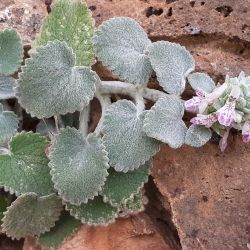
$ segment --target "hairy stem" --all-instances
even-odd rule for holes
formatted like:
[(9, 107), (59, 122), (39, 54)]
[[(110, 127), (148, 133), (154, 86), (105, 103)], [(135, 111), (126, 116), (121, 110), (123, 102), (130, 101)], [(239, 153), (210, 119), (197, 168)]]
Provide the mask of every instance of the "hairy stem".
[(137, 111), (139, 115), (144, 109), (145, 111), (145, 106), (144, 99), (142, 94), (143, 92), (143, 88), (139, 88), (138, 90), (137, 88), (137, 92), (135, 96), (135, 100), (137, 108)]
[(89, 115), (90, 108), (89, 105), (85, 107), (80, 113), (79, 121), (80, 121), (79, 125), (79, 129), (83, 136), (86, 137), (88, 133), (88, 129)]
[[(99, 90), (101, 94), (118, 94), (127, 95), (135, 99), (136, 93), (137, 93), (137, 89), (135, 85), (128, 83), (117, 81), (101, 81), (99, 86)], [(155, 102), (160, 98), (166, 96), (167, 94), (161, 91), (147, 88), (143, 88), (141, 93), (143, 97), (144, 98), (152, 101)]]
[(96, 97), (97, 97), (100, 103), (102, 110), (102, 112), (101, 117), (95, 130), (95, 134), (98, 135), (101, 133), (102, 128), (105, 114), (107, 109), (111, 104), (110, 95), (102, 95), (98, 93), (96, 93)]

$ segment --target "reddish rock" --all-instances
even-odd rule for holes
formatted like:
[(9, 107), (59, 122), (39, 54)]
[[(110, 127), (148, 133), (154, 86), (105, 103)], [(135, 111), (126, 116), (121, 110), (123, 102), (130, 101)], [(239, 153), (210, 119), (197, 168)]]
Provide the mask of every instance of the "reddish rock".
[(210, 143), (203, 147), (198, 149), (185, 146), (177, 150), (173, 150), (166, 146), (162, 146), (161, 150), (154, 161), (153, 175), (155, 182), (161, 193), (170, 202), (172, 213), (172, 219), (178, 231), (180, 239), (183, 249), (218, 249), (222, 250), (231, 249), (235, 249), (240, 250), (247, 249), (247, 245), (250, 241), (250, 203), (249, 199), (250, 190), (249, 186), (250, 172), (250, 144), (244, 144), (238, 136), (234, 136), (229, 147), (225, 153), (220, 153), (217, 145)]
[(35, 35), (39, 32), (42, 22), (44, 16), (47, 15), (46, 5), (44, 4), (44, 0), (35, 0), (37, 1), (31, 0), (4, 0), (0, 2), (0, 30), (7, 28), (15, 28), (20, 34), (25, 45), (30, 44), (33, 39), (34, 41)]
[[(96, 227), (83, 225), (76, 233), (76, 234), (64, 242), (62, 246), (57, 249), (60, 250), (119, 250), (147, 250), (151, 249), (164, 250), (172, 250), (169, 245), (164, 239), (153, 224), (147, 215), (143, 213), (139, 214), (141, 215), (134, 216), (127, 219), (119, 219), (113, 224), (106, 227), (100, 226)], [(35, 245), (34, 239), (27, 239), (24, 245), (23, 250), (44, 250), (47, 248), (40, 248)]]

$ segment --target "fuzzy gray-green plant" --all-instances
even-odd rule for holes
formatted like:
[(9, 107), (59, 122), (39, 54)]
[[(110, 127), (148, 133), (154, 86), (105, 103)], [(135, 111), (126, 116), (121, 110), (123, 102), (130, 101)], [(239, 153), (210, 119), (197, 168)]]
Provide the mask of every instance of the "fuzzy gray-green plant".
[[(9, 236), (17, 239), (28, 236), (36, 236), (39, 243), (51, 248), (56, 248), (83, 223), (94, 225), (106, 225), (113, 222), (120, 216), (126, 216), (143, 211), (146, 201), (143, 187), (151, 172), (152, 158), (159, 150), (162, 142), (175, 149), (185, 144), (200, 148), (212, 137), (212, 130), (223, 136), (221, 144), (224, 148), (230, 127), (242, 130), (244, 142), (250, 141), (250, 78), (242, 74), (237, 78), (227, 78), (225, 83), (216, 85), (212, 79), (204, 73), (192, 73), (196, 65), (191, 54), (181, 45), (165, 41), (151, 42), (146, 33), (135, 20), (127, 17), (118, 17), (105, 21), (95, 31), (94, 22), (86, 5), (82, 0), (56, 0), (52, 8), (52, 12), (45, 20), (40, 34), (32, 46), (29, 57), (21, 68), (23, 49), (19, 35), (13, 30), (0, 31), (0, 184), (6, 192), (16, 195), (16, 199), (7, 209), (2, 220), (2, 230)], [(94, 54), (108, 69), (123, 81), (102, 81), (91, 66), (95, 60)], [(102, 113), (94, 132), (89, 127), (91, 102), (94, 97), (100, 102)], [(21, 130), (26, 118), (22, 109), (37, 119), (37, 133)], [(184, 103), (181, 97), (186, 85), (187, 79), (197, 95)], [(152, 89), (146, 85), (154, 72), (163, 91)], [(185, 109), (198, 115), (191, 120), (193, 124), (188, 128), (183, 120)], [(16, 98), (21, 106), (16, 105), (16, 115), (7, 101), (11, 98)], [(120, 95), (122, 100), (115, 101), (110, 95)], [(147, 100), (153, 102), (153, 106), (148, 110)], [(13, 73), (19, 71), (18, 77), (13, 78)]]

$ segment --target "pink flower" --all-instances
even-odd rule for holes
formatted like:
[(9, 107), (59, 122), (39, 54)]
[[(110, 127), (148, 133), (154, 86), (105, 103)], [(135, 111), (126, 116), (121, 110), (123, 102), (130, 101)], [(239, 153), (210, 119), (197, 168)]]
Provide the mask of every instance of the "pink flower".
[(231, 126), (232, 123), (234, 119), (235, 115), (235, 101), (231, 102), (228, 102), (221, 108), (215, 113), (217, 113), (218, 121), (221, 125), (223, 125), (227, 127)]
[(217, 121), (217, 118), (215, 114), (204, 115), (198, 114), (197, 117), (192, 118), (190, 121), (192, 124), (199, 125), (204, 125), (204, 126), (209, 128), (210, 127)]
[(194, 113), (198, 113), (199, 112), (199, 108), (202, 102), (203, 98), (196, 96), (191, 99), (186, 101), (185, 100), (184, 106), (185, 104), (185, 109), (190, 112)]
[(242, 129), (242, 138), (243, 142), (247, 143), (248, 142), (250, 141), (250, 121), (246, 121), (243, 126)]
[(224, 133), (222, 138), (221, 139), (219, 143), (219, 145), (221, 152), (224, 152), (228, 144), (227, 141), (229, 134), (230, 128), (228, 128), (225, 133)]

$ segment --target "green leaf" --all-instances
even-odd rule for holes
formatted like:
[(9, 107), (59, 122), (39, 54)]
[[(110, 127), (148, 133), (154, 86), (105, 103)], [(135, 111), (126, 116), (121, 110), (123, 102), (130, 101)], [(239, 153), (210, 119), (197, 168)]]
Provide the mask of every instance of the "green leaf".
[(150, 159), (159, 149), (160, 143), (156, 140), (149, 137), (144, 133), (142, 129), (145, 115), (145, 112), (138, 114), (136, 106), (130, 101), (125, 100), (121, 100), (109, 106), (105, 115), (103, 126), (103, 135), (104, 133), (103, 141), (107, 151), (108, 151), (108, 156), (110, 160), (110, 165), (114, 167), (116, 171), (120, 171), (125, 172), (136, 169)]
[(212, 137), (212, 133), (210, 129), (203, 126), (193, 125), (192, 125), (188, 128), (185, 139), (185, 144), (195, 147), (200, 147), (207, 143), (211, 138)]
[(80, 227), (81, 223), (81, 222), (73, 217), (67, 212), (63, 212), (59, 219), (54, 227), (50, 229), (50, 231), (43, 234), (38, 238), (38, 244), (40, 244), (46, 247), (55, 248), (59, 247), (62, 243), (65, 240), (72, 235), (73, 235), (76, 230)]
[(100, 138), (98, 138), (93, 134), (89, 134), (85, 139), (79, 131), (74, 128), (68, 128), (61, 130), (60, 134), (55, 139), (51, 147), (51, 159), (50, 163), (52, 179), (55, 187), (62, 199), (73, 204), (78, 205), (82, 203), (87, 203), (89, 199), (93, 199), (103, 187), (108, 173), (107, 169), (109, 168), (107, 154)]
[(206, 93), (210, 93), (214, 90), (215, 86), (215, 84), (213, 80), (210, 76), (205, 73), (193, 73), (188, 76), (188, 80), (191, 86), (194, 90), (200, 89), (206, 92)]
[(164, 90), (171, 94), (180, 95), (184, 91), (185, 87), (185, 79), (190, 72), (194, 70), (195, 66), (194, 60), (189, 52), (182, 46), (178, 44), (165, 41), (161, 41), (153, 43), (148, 49), (150, 61), (155, 72), (160, 85), (162, 86)]
[(148, 177), (150, 173), (151, 163), (150, 161), (144, 165), (133, 171), (130, 171), (126, 173), (117, 172), (111, 168), (108, 177), (103, 188), (102, 194), (105, 201), (110, 203), (113, 206), (118, 206), (122, 204), (126, 203), (130, 200), (133, 200), (134, 196), (139, 193), (139, 192), (144, 185), (144, 183), (148, 181)]
[(1, 221), (4, 216), (4, 212), (8, 209), (6, 208), (10, 205), (10, 201), (5, 195), (1, 194), (0, 197), (0, 219)]
[(94, 200), (90, 200), (87, 204), (83, 204), (80, 206), (73, 205), (69, 203), (66, 203), (66, 209), (70, 211), (70, 214), (76, 218), (77, 219), (81, 220), (82, 223), (84, 223), (92, 225), (106, 225), (114, 222), (116, 220), (114, 219), (118, 217), (118, 208), (114, 207), (113, 207), (107, 203), (103, 202), (103, 197), (99, 196), (95, 196)]
[(0, 99), (7, 99), (14, 98), (15, 96), (14, 88), (15, 82), (14, 78), (10, 77), (2, 76), (0, 76)]
[(59, 198), (56, 194), (51, 194), (47, 196), (39, 197), (34, 193), (27, 193), (18, 197), (11, 205), (4, 214), (3, 222), (2, 226), (3, 232), (13, 239), (19, 239), (24, 237), (31, 236), (39, 235), (46, 232), (55, 225), (55, 221), (59, 219), (60, 214), (63, 207)]
[(120, 77), (120, 79), (137, 84), (143, 84), (147, 83), (152, 73), (152, 68), (148, 57), (145, 53), (147, 48), (151, 43), (142, 27), (134, 20), (128, 17), (116, 17), (104, 22), (99, 27), (93, 39), (93, 42), (97, 58), (109, 69), (116, 75)]
[(36, 40), (32, 47), (34, 48), (41, 45), (46, 45), (50, 41), (58, 40), (67, 42), (68, 46), (72, 48), (76, 56), (76, 64), (83, 66), (89, 66), (94, 63), (95, 59), (94, 53), (92, 45), (92, 38), (94, 34), (95, 28), (94, 20), (92, 19), (91, 14), (85, 2), (81, 0), (57, 0), (52, 6), (52, 10), (50, 14), (43, 21), (43, 25), (41, 29), (41, 34)]
[(0, 32), (0, 75), (10, 75), (17, 71), (21, 64), (23, 56), (23, 46), (19, 35), (15, 30), (11, 29), (7, 29)]
[(54, 42), (50, 42), (46, 45), (37, 49), (36, 53), (33, 53), (32, 58), (26, 60), (26, 66), (22, 67), (22, 72), (18, 81), (17, 94), (20, 103), (31, 116), (37, 116), (38, 118), (49, 117), (60, 114), (72, 113), (77, 110), (80, 111), (86, 106), (93, 97), (96, 89), (95, 84), (97, 82), (98, 76), (89, 67), (75, 67), (75, 58), (71, 48), (69, 48), (65, 42), (55, 41)]
[(49, 172), (48, 160), (45, 154), (45, 148), (47, 145), (47, 140), (43, 137), (38, 135), (31, 132), (22, 132), (13, 137), (9, 144), (10, 146), (10, 155), (0, 155), (0, 185), (4, 187), (6, 191), (10, 191), (10, 193), (14, 193), (17, 195), (22, 194), (28, 192), (35, 192), (40, 196), (49, 194), (54, 191), (53, 186)]
[(161, 141), (167, 144), (173, 148), (179, 148), (183, 144), (185, 140), (185, 136), (187, 129), (185, 124), (182, 119), (184, 113), (184, 109), (183, 105), (181, 101), (177, 96), (171, 95), (167, 95), (167, 96), (159, 99), (151, 109), (147, 113), (145, 117), (144, 126), (143, 128), (147, 135), (151, 137)]
[(0, 102), (0, 146), (2, 143), (2, 145), (8, 142), (11, 138), (11, 137), (17, 133), (18, 123), (18, 119), (15, 113), (11, 111), (3, 111), (3, 106)]

